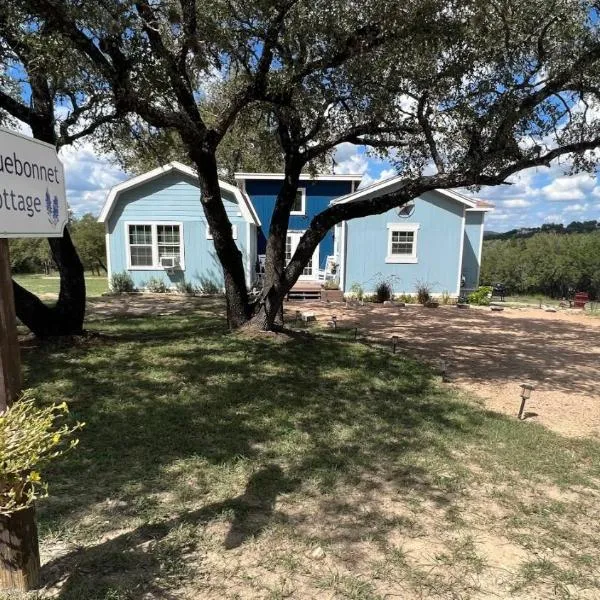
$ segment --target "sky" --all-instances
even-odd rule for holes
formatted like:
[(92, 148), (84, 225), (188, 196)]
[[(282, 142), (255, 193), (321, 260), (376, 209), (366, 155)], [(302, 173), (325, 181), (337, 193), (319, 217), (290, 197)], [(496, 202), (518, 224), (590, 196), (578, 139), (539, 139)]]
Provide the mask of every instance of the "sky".
[[(549, 168), (541, 167), (521, 172), (510, 180), (511, 184), (494, 187), (485, 187), (475, 192), (460, 190), (464, 193), (492, 202), (496, 209), (486, 215), (486, 230), (499, 232), (522, 227), (532, 227), (547, 223), (567, 223), (593, 219), (600, 220), (600, 182), (597, 176), (582, 173), (570, 176), (566, 175), (567, 164), (555, 164)], [(67, 186), (67, 196), (71, 207), (78, 216), (87, 213), (98, 214), (110, 188), (129, 177), (105, 156), (98, 154), (91, 143), (85, 142), (73, 147), (63, 148), (59, 154), (64, 164)], [(343, 144), (336, 152), (337, 173), (363, 173), (362, 186), (396, 175), (393, 167), (388, 163), (368, 157), (363, 149), (350, 144)]]

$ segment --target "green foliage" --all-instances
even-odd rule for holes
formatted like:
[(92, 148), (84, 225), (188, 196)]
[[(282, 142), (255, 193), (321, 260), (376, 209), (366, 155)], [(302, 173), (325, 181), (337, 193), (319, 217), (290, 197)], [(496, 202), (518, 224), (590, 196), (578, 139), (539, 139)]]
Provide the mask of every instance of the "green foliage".
[(448, 305), (452, 303), (452, 298), (447, 290), (443, 290), (440, 300), (441, 304), (446, 305)]
[(361, 302), (364, 298), (364, 290), (360, 283), (354, 282), (351, 286), (350, 291), (353, 296), (354, 297)]
[(375, 302), (382, 303), (391, 299), (393, 294), (392, 284), (387, 280), (382, 280), (376, 285), (375, 292)]
[(422, 282), (417, 282), (416, 289), (417, 295), (417, 299), (418, 303), (423, 305), (427, 303), (431, 298), (431, 289), (428, 283)]
[(168, 293), (169, 289), (162, 279), (155, 277), (151, 277), (145, 284), (145, 288), (148, 292), (153, 293)]
[(223, 287), (211, 279), (203, 277), (201, 277), (199, 281), (199, 289), (202, 294), (209, 295), (219, 295), (223, 293)]
[(135, 291), (135, 286), (133, 280), (129, 274), (125, 271), (121, 272), (112, 274), (110, 281), (110, 290), (114, 293), (120, 294), (121, 293), (129, 293)]
[(468, 301), (470, 304), (481, 305), (489, 306), (491, 300), (492, 288), (491, 286), (480, 286), (477, 290), (473, 292), (468, 295)]
[(481, 282), (488, 285), (499, 281), (506, 285), (510, 293), (525, 294), (542, 294), (555, 298), (568, 297), (570, 289), (589, 292), (592, 299), (600, 297), (600, 232), (583, 234), (561, 235), (550, 233), (540, 233), (524, 239), (494, 240), (484, 242), (481, 275)]
[(397, 300), (406, 304), (416, 304), (418, 301), (416, 296), (411, 294), (406, 294), (404, 293), (397, 296)]
[(196, 293), (196, 287), (191, 283), (184, 280), (176, 283), (176, 289), (178, 293), (186, 295), (192, 295)]
[(66, 403), (52, 405), (42, 408), (36, 406), (35, 400), (31, 393), (26, 391), (17, 402), (0, 415), (0, 514), (6, 515), (31, 505), (36, 499), (47, 496), (47, 483), (41, 479), (40, 469), (56, 458), (77, 445), (78, 439), (69, 439), (75, 431), (83, 428), (83, 423), (78, 423), (73, 426), (60, 422), (69, 413)]
[(332, 279), (330, 280), (326, 280), (323, 285), (324, 289), (331, 290), (339, 290), (339, 279)]

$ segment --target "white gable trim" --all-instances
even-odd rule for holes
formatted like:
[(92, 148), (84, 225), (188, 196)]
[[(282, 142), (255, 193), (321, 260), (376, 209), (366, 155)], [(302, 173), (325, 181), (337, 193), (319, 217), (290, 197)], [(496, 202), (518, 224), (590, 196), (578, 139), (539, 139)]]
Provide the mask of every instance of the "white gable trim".
[[(191, 168), (176, 161), (170, 163), (128, 180), (113, 187), (108, 194), (97, 222), (103, 223), (107, 222), (113, 210), (117, 200), (121, 192), (134, 188), (161, 177), (172, 172), (178, 172), (193, 178), (197, 178), (197, 173)], [(221, 189), (233, 194), (236, 199), (242, 215), (246, 221), (254, 224), (260, 227), (260, 221), (253, 206), (246, 194), (243, 194), (239, 188), (226, 182), (219, 180), (219, 185)]]
[[(376, 183), (334, 200), (330, 204), (338, 204), (356, 201), (358, 200), (375, 198), (398, 190), (403, 186), (404, 178), (400, 176), (396, 176)], [(477, 205), (476, 201), (451, 190), (441, 189), (435, 189), (434, 191), (439, 194), (457, 202), (469, 208), (475, 208)]]
[[(300, 181), (343, 181), (360, 182), (363, 176), (360, 174), (317, 174), (313, 175), (309, 173), (304, 173), (300, 175)], [(248, 180), (283, 180), (286, 174), (282, 173), (255, 173), (239, 172), (234, 174), (236, 181), (242, 182)]]

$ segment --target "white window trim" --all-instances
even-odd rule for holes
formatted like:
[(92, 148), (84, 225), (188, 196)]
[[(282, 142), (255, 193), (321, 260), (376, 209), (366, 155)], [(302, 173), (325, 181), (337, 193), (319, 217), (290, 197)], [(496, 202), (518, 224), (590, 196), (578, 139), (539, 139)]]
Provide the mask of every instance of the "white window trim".
[[(238, 240), (238, 228), (237, 224), (232, 224), (232, 236), (234, 240)], [(208, 224), (206, 224), (206, 239), (209, 240), (213, 240), (213, 236), (210, 230), (210, 228)]]
[[(182, 222), (164, 221), (125, 221), (124, 227), (126, 246), (126, 250), (127, 270), (136, 271), (142, 271), (155, 270), (164, 271), (165, 269), (160, 264), (158, 258), (158, 241), (157, 226), (179, 226), (180, 234), (180, 261), (179, 270), (185, 270), (185, 255), (184, 232), (184, 227)], [(153, 265), (149, 266), (135, 266), (131, 265), (130, 241), (129, 232), (129, 226), (142, 225), (151, 226), (152, 242), (152, 257)]]
[[(418, 237), (418, 232), (420, 228), (420, 224), (416, 223), (387, 223), (387, 229), (388, 231), (386, 263), (409, 264), (414, 264), (418, 263), (417, 251)], [(414, 234), (412, 255), (393, 255), (391, 251), (392, 245), (392, 232), (413, 232)]]
[(306, 215), (306, 188), (302, 187), (299, 187), (296, 191), (301, 193), (301, 205), (302, 207), (300, 211), (293, 211), (293, 209), (290, 213), (290, 216), (302, 216)]

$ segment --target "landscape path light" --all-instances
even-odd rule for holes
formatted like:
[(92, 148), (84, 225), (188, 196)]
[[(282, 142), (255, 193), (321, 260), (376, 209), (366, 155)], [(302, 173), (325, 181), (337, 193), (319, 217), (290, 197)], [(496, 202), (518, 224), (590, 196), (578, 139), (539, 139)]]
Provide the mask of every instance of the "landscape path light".
[(530, 399), (532, 391), (536, 388), (534, 385), (527, 383), (520, 384), (521, 390), (521, 403), (518, 415), (518, 419), (522, 420), (523, 413), (525, 406), (526, 400)]
[(393, 335), (391, 338), (392, 342), (393, 352), (394, 355), (396, 353), (396, 349), (398, 342), (399, 339), (397, 335)]

